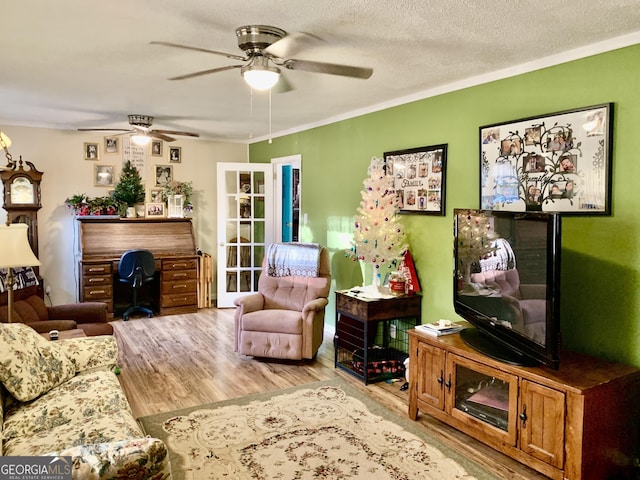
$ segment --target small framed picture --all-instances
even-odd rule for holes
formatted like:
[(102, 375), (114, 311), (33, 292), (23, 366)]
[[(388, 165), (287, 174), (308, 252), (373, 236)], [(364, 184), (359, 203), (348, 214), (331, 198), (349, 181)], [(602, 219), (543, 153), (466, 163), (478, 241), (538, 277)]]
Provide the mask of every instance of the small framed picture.
[(94, 186), (110, 187), (114, 186), (114, 165), (98, 165), (94, 165)]
[(162, 157), (163, 153), (163, 144), (162, 140), (152, 140), (150, 144), (150, 154), (151, 156)]
[(85, 142), (84, 145), (84, 159), (87, 160), (98, 160), (99, 158), (99, 147), (98, 143), (89, 143)]
[(159, 189), (150, 189), (149, 192), (149, 201), (152, 203), (158, 203), (163, 202), (162, 197), (162, 189), (157, 188)]
[(145, 203), (145, 217), (165, 217), (165, 207), (164, 203), (160, 202)]
[(169, 162), (174, 163), (181, 163), (181, 147), (169, 147)]
[(163, 187), (168, 184), (173, 180), (173, 166), (169, 165), (155, 165), (155, 187)]
[(119, 139), (116, 137), (105, 137), (104, 140), (104, 148), (105, 154), (118, 154), (119, 152)]

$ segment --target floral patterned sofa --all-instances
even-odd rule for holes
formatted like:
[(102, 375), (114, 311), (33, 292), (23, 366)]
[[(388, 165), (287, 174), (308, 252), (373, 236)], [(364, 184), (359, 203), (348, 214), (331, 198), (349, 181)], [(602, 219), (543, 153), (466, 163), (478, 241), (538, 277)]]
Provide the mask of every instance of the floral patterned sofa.
[(0, 456), (72, 456), (74, 479), (146, 479), (163, 480), (171, 477), (168, 453), (165, 444), (160, 440), (146, 437), (133, 416), (125, 395), (114, 372), (118, 351), (115, 339), (111, 336), (100, 336), (63, 340), (55, 342), (48, 341), (31, 328), (21, 323), (0, 324), (0, 428)]

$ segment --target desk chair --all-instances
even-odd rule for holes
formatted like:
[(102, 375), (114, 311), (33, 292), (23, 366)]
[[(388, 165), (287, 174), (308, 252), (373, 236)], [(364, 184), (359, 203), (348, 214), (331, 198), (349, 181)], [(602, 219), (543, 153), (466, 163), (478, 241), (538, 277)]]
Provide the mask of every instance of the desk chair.
[(148, 317), (152, 317), (153, 313), (151, 309), (138, 304), (138, 290), (146, 283), (153, 281), (155, 272), (155, 260), (153, 254), (149, 250), (139, 249), (126, 251), (121, 257), (118, 268), (119, 278), (120, 282), (132, 285), (132, 304), (123, 314), (123, 320), (127, 321), (130, 314), (136, 312), (141, 312), (146, 313)]

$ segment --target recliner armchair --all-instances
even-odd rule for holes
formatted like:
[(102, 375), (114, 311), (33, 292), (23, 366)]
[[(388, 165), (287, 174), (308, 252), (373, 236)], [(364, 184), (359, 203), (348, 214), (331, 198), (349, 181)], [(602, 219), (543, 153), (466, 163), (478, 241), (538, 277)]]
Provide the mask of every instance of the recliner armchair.
[(258, 292), (240, 297), (236, 299), (234, 351), (251, 356), (292, 360), (313, 359), (323, 341), (325, 308), (328, 303), (331, 279), (329, 254), (326, 248), (321, 247), (319, 253), (317, 277), (300, 276), (272, 276), (268, 274), (267, 256), (263, 259), (262, 270), (258, 283)]

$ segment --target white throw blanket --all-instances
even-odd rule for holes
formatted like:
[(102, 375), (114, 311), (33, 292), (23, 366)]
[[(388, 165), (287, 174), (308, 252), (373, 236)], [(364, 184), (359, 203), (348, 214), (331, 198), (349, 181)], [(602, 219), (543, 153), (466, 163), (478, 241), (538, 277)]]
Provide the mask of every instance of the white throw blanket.
[(322, 247), (318, 244), (306, 243), (274, 243), (269, 246), (267, 252), (267, 275), (274, 277), (294, 276), (311, 277), (315, 277), (319, 276), (319, 264), (320, 252)]

